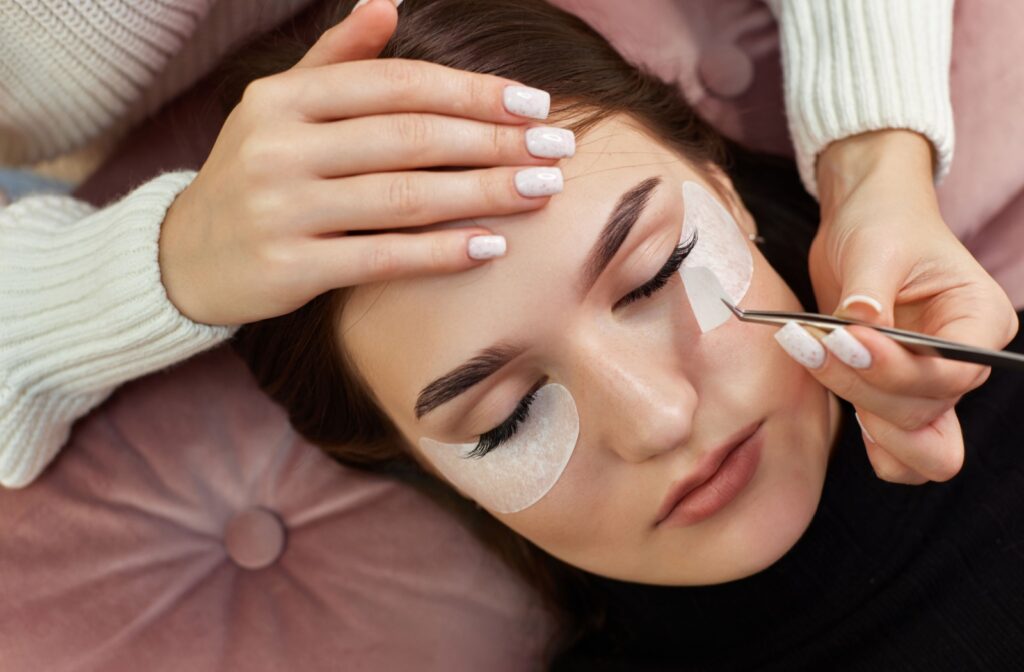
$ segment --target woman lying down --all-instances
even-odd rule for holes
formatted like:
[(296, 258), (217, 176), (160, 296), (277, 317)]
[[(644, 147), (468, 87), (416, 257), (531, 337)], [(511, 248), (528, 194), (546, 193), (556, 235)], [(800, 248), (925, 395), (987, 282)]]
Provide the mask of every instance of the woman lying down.
[[(968, 458), (948, 481), (909, 485), (884, 482), (873, 473), (852, 406), (819, 383), (777, 340), (808, 364), (824, 354), (819, 343), (767, 326), (702, 317), (686, 274), (711, 272), (739, 306), (771, 310), (814, 310), (805, 260), (818, 215), (789, 163), (726, 147), (672, 87), (639, 73), (582, 22), (541, 2), (459, 3), (457, 16), (440, 2), (409, 2), (382, 57), (419, 59), (517, 80), (552, 93), (550, 119), (577, 133), (577, 151), (560, 162), (567, 189), (541, 210), (474, 221), (507, 238), (507, 257), (465, 272), (367, 284), (325, 294), (290, 314), (244, 326), (233, 342), (265, 389), (287, 409), (296, 428), (344, 464), (395, 474), (447, 502), (542, 593), (563, 626), (550, 648), (554, 668), (620, 663), (625, 669), (993, 669), (1024, 654), (1024, 452), (1024, 433), (1014, 415), (1024, 401), (1024, 376), (996, 371), (958, 405)], [(900, 348), (878, 335), (876, 353)], [(427, 228), (466, 226), (457, 220)]]

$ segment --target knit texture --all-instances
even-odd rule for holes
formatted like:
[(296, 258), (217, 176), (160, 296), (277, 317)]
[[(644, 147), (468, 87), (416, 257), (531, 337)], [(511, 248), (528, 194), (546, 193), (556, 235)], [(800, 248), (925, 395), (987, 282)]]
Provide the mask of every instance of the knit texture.
[(67, 440), (73, 422), (103, 401), (120, 384), (179, 362), (228, 339), (238, 328), (198, 324), (184, 317), (169, 300), (161, 280), (158, 257), (161, 225), (170, 204), (195, 176), (194, 170), (161, 174), (112, 205), (99, 211), (67, 196), (45, 195), (27, 197), (0, 211), (0, 375), (0, 485), (19, 488), (34, 480)]
[(301, 0), (3, 0), (0, 9), (0, 163), (14, 165), (38, 162), (76, 149), (105, 134), (116, 133), (130, 127), (191, 86), (224, 56), (244, 41), (277, 24), (312, 1)]
[(934, 174), (937, 184), (948, 173), (953, 159), (954, 129), (949, 83), (952, 36), (953, 0), (767, 0), (779, 20), (785, 85), (785, 104), (802, 182), (811, 194), (817, 196), (816, 159), (830, 142), (864, 132), (889, 128), (911, 129), (928, 137), (937, 153)]

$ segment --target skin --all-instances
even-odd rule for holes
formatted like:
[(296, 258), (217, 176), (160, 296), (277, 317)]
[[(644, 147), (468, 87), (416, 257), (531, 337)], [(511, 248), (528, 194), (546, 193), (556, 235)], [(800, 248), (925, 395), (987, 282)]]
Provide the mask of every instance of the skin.
[[(695, 179), (713, 191), (717, 181), (731, 197), (726, 204), (747, 234), (757, 230), (726, 177), (717, 170), (708, 175), (639, 129), (628, 117), (616, 117), (597, 126), (581, 141), (576, 156), (560, 161), (567, 188), (540, 211), (474, 220), (508, 239), (508, 255), (460, 274), (418, 277), (358, 286), (338, 321), (341, 343), (383, 408), (398, 427), (410, 451), (426, 469), (440, 476), (416, 445), (419, 436), (452, 443), (471, 442), (503, 421), (538, 380), (558, 381), (572, 392), (580, 415), (579, 441), (561, 478), (543, 498), (523, 511), (494, 517), (556, 557), (588, 571), (623, 580), (666, 585), (705, 585), (746, 577), (771, 565), (797, 543), (817, 509), (839, 420), (837, 399), (779, 347), (768, 328), (734, 320), (702, 336), (691, 312), (678, 273), (658, 294), (612, 309), (622, 297), (654, 276), (679, 240), (683, 218), (682, 181)], [(657, 512), (671, 485), (693, 472), (702, 457), (748, 423), (761, 419), (765, 438), (760, 464), (748, 488), (715, 515), (686, 528), (654, 527)], [(604, 222), (622, 193), (653, 175), (663, 179), (645, 212), (590, 292), (581, 301), (575, 286), (580, 269)], [(425, 385), (497, 341), (520, 339), (529, 344), (525, 353), (490, 378), (417, 420), (413, 409), (417, 395)], [(752, 285), (742, 304), (780, 310), (802, 309), (793, 293), (751, 243), (755, 266)], [(450, 222), (437, 227), (465, 226), (467, 222)]]

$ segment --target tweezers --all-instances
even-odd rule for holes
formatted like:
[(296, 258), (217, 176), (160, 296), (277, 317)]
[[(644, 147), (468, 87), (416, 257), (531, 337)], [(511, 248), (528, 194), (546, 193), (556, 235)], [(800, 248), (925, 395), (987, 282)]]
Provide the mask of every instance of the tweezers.
[(777, 325), (792, 321), (808, 326), (812, 326), (829, 332), (841, 326), (850, 325), (866, 326), (883, 333), (900, 343), (909, 350), (917, 354), (1009, 368), (1024, 371), (1024, 355), (1012, 352), (986, 349), (946, 340), (911, 331), (874, 325), (860, 320), (843, 318), (815, 313), (740, 309), (724, 298), (721, 299), (738, 319), (748, 322)]

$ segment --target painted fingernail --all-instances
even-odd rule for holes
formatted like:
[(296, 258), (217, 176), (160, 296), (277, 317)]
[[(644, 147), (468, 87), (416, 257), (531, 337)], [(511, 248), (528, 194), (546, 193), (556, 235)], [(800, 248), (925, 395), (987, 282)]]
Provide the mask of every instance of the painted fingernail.
[(562, 192), (564, 184), (562, 171), (556, 167), (534, 167), (520, 170), (515, 174), (515, 185), (518, 192), (522, 195), (528, 197), (547, 196)]
[(810, 333), (794, 321), (788, 321), (785, 326), (776, 331), (774, 338), (791, 357), (799, 363), (809, 368), (819, 368), (825, 361), (825, 349)]
[(880, 315), (883, 309), (879, 301), (869, 296), (860, 294), (852, 294), (844, 299), (840, 305), (840, 310), (845, 310), (854, 304), (863, 305), (873, 310), (876, 315)]
[[(354, 11), (365, 4), (371, 0), (359, 0), (356, 4), (351, 11)], [(404, 0), (392, 0), (392, 1), (396, 8), (400, 6)]]
[(865, 427), (862, 421), (859, 416), (855, 411), (855, 418), (859, 425), (867, 440), (872, 443), (876, 443), (872, 436), (870, 434)]
[(521, 116), (538, 119), (546, 119), (549, 113), (550, 105), (550, 93), (539, 89), (515, 85), (509, 85), (504, 88), (503, 95), (503, 103), (506, 110), (511, 113)]
[(506, 252), (506, 240), (504, 236), (498, 235), (480, 235), (469, 238), (467, 245), (467, 251), (470, 258), (480, 260), (504, 256)]
[(822, 338), (821, 342), (840, 360), (853, 368), (862, 369), (868, 368), (873, 360), (868, 349), (843, 327), (838, 327)]
[(554, 127), (534, 127), (526, 131), (526, 143), (529, 153), (536, 157), (543, 158), (564, 158), (573, 156), (575, 152), (575, 135), (571, 130)]

